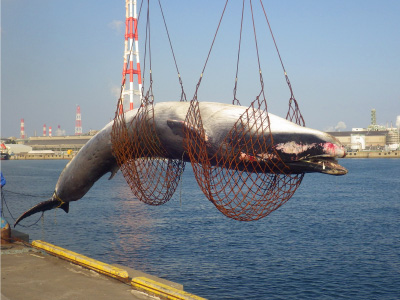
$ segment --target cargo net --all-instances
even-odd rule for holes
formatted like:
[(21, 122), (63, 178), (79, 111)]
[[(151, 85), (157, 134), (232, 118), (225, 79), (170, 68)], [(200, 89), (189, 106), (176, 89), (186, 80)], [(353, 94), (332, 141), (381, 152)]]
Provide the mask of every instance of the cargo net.
[[(177, 159), (169, 159), (168, 154), (163, 147), (161, 143), (155, 128), (154, 113), (154, 102), (151, 60), (150, 17), (150, 6), (147, 2), (146, 36), (143, 74), (146, 74), (146, 59), (148, 51), (149, 75), (149, 86), (147, 92), (144, 92), (144, 87), (142, 87), (140, 99), (141, 103), (135, 115), (135, 110), (124, 114), (122, 97), (118, 100), (111, 136), (113, 153), (124, 177), (136, 197), (147, 204), (154, 205), (160, 205), (165, 203), (171, 199), (179, 183), (180, 179), (185, 167), (185, 163), (181, 160)], [(181, 88), (181, 97), (180, 101), (186, 101), (186, 97), (172, 45), (164, 15), (160, 2), (158, 2), (164, 23)], [(126, 120), (128, 115), (131, 121)], [(123, 86), (121, 86), (121, 96), (122, 94)], [(123, 81), (123, 85), (126, 79), (124, 76)]]
[(168, 155), (162, 146), (155, 130), (154, 119), (154, 107), (152, 101), (149, 101), (149, 94), (144, 99), (136, 114), (130, 122), (126, 122), (125, 114), (120, 114), (117, 110), (113, 125), (111, 137), (112, 141), (113, 152), (121, 171), (135, 196), (140, 200), (151, 205), (160, 205), (165, 203), (171, 199), (178, 185), (185, 166), (184, 162), (180, 160), (166, 158)]
[[(217, 149), (211, 149), (204, 127), (197, 94), (205, 68), (204, 66), (194, 97), (191, 101), (185, 120), (184, 135), (184, 157), (189, 157), (197, 182), (206, 197), (227, 217), (242, 221), (254, 221), (266, 216), (289, 200), (301, 183), (305, 174), (291, 174), (290, 169), (281, 159), (275, 150), (264, 92), (261, 68), (260, 75), (261, 91), (249, 107), (238, 119)], [(178, 185), (185, 166), (183, 161), (167, 158), (168, 154), (161, 144), (155, 128), (153, 98), (152, 93), (146, 95), (142, 95), (142, 105), (129, 123), (125, 118), (128, 114), (120, 113), (119, 108), (122, 104), (120, 99), (117, 107), (111, 136), (114, 155), (126, 180), (135, 196), (147, 204), (160, 205), (170, 200)], [(285, 76), (291, 93), (286, 119), (304, 126), (304, 121), (292, 91), (289, 80), (284, 69)], [(236, 97), (237, 71), (233, 104), (240, 104)]]
[(290, 199), (302, 181), (304, 174), (290, 174), (290, 170), (284, 163), (274, 149), (273, 139), (270, 131), (268, 114), (265, 101), (257, 98), (238, 120), (215, 152), (211, 155), (205, 131), (203, 127), (198, 100), (192, 100), (186, 119), (187, 128), (185, 132), (185, 148), (190, 158), (196, 179), (205, 196), (215, 205), (218, 210), (228, 217), (242, 221), (253, 221), (264, 217), (281, 206)]
[[(291, 198), (303, 179), (304, 174), (292, 174), (275, 150), (273, 138), (270, 129), (270, 124), (264, 90), (264, 86), (260, 63), (252, 4), (250, 4), (260, 77), (260, 93), (245, 112), (240, 117), (226, 136), (217, 150), (211, 149), (203, 124), (197, 94), (209, 56), (219, 29), (228, 1), (227, 0), (208, 55), (186, 118), (184, 147), (190, 158), (196, 179), (205, 196), (227, 217), (242, 221), (250, 221), (257, 220), (266, 216), (281, 206)], [(286, 119), (304, 126), (304, 121), (295, 98), (267, 18), (262, 2), (260, 0), (280, 60), (291, 95)], [(243, 3), (236, 74), (234, 91), (233, 104), (241, 104), (236, 97), (244, 8), (245, 0)]]

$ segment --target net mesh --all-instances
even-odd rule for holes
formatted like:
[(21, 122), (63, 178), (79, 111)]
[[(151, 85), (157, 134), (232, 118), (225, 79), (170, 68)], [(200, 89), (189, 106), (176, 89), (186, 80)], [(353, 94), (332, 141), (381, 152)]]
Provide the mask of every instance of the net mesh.
[(120, 113), (118, 108), (115, 117), (111, 135), (113, 152), (121, 171), (135, 196), (140, 200), (151, 205), (160, 205), (165, 203), (171, 199), (179, 183), (180, 177), (184, 170), (185, 164), (183, 161), (175, 159), (167, 159), (168, 155), (161, 144), (155, 129), (154, 118), (154, 106), (149, 96), (146, 96), (132, 121), (127, 123), (125, 119), (125, 115)]
[[(227, 135), (216, 152), (211, 155), (208, 143), (208, 139), (203, 127), (199, 103), (196, 98), (191, 101), (189, 110), (185, 121), (187, 125), (185, 132), (185, 148), (190, 158), (196, 179), (205, 196), (227, 217), (242, 221), (252, 221), (265, 217), (290, 199), (302, 181), (304, 174), (290, 174), (290, 170), (283, 162), (274, 149), (273, 137), (270, 131), (269, 119), (265, 100), (257, 98), (241, 116)], [(294, 106), (292, 116), (301, 116), (299, 109)]]
[[(184, 148), (190, 159), (197, 182), (206, 197), (227, 217), (242, 221), (253, 221), (264, 217), (281, 206), (291, 198), (303, 179), (304, 174), (290, 174), (290, 170), (284, 163), (274, 149), (273, 135), (271, 134), (268, 114), (265, 100), (260, 101), (258, 97), (240, 117), (226, 136), (216, 151), (211, 150), (207, 135), (204, 129), (199, 103), (197, 99), (191, 100), (185, 121), (184, 134)], [(171, 199), (178, 185), (185, 166), (182, 160), (168, 159), (169, 155), (159, 140), (154, 121), (154, 104), (147, 100), (141, 105), (131, 122), (126, 122), (125, 116), (117, 110), (111, 135), (114, 154), (122, 172), (134, 195), (143, 202), (152, 205), (161, 205)], [(298, 123), (303, 121), (296, 102), (292, 99), (288, 116)]]
[[(189, 158), (198, 184), (206, 197), (227, 217), (242, 221), (254, 221), (266, 216), (289, 200), (301, 183), (305, 174), (292, 174), (275, 150), (264, 92), (252, 6), (250, 1), (251, 13), (260, 74), (261, 92), (236, 122), (216, 149), (211, 144), (204, 128), (197, 94), (204, 71), (228, 2), (227, 0), (194, 96), (190, 104), (185, 120), (183, 146), (185, 150), (184, 156)], [(153, 95), (148, 92), (136, 114), (130, 122), (126, 123), (125, 115), (118, 108), (122, 106), (121, 99), (118, 104), (111, 135), (114, 155), (126, 180), (135, 196), (146, 204), (159, 205), (170, 200), (178, 185), (185, 166), (182, 160), (171, 159), (161, 143), (155, 126), (154, 115)], [(286, 119), (304, 127), (304, 122), (285, 70), (263, 6), (262, 7), (284, 71), (286, 80), (291, 93)], [(239, 40), (239, 48), (233, 104), (239, 104), (236, 94), (240, 48)], [(242, 24), (244, 5), (243, 1), (242, 16)]]

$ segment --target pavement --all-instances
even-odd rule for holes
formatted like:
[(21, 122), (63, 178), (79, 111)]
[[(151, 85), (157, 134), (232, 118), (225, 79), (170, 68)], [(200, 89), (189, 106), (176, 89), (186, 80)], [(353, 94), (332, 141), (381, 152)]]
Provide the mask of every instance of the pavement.
[(133, 289), (131, 285), (74, 264), (31, 247), (21, 242), (16, 242), (11, 244), (2, 245), (1, 250), (1, 299), (7, 300), (44, 299), (58, 300), (67, 299), (103, 300), (107, 299), (134, 300), (141, 300), (160, 299), (155, 297)]

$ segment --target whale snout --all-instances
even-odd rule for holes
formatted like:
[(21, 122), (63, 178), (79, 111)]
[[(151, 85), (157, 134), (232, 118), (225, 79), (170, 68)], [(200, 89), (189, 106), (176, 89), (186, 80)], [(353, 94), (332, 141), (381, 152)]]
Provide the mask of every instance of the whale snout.
[(286, 165), (288, 165), (293, 173), (304, 173), (315, 172), (333, 175), (344, 175), (348, 173), (347, 169), (341, 166), (336, 159), (343, 158), (346, 156), (346, 151), (342, 144), (334, 137), (328, 134), (312, 130), (310, 134), (301, 141), (295, 140), (290, 140), (276, 144), (275, 148)]
[(345, 148), (339, 143), (335, 143), (327, 142), (320, 145), (323, 147), (324, 154), (328, 157), (343, 158), (347, 155)]

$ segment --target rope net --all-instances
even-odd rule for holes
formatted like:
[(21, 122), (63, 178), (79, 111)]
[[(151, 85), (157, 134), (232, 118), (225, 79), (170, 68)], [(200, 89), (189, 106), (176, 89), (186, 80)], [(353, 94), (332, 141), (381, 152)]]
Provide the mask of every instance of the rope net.
[[(227, 217), (242, 221), (250, 221), (257, 220), (266, 216), (289, 200), (301, 183), (305, 174), (292, 174), (275, 149), (264, 91), (264, 87), (259, 58), (255, 28), (253, 18), (253, 27), (259, 68), (261, 91), (245, 112), (239, 118), (217, 147), (211, 145), (204, 127), (197, 94), (211, 50), (210, 50), (185, 119), (183, 146), (185, 151), (184, 156), (189, 158), (198, 184), (206, 197)], [(160, 142), (155, 125), (151, 82), (149, 92), (143, 96), (142, 104), (130, 123), (126, 123), (125, 116), (118, 108), (122, 103), (118, 103), (112, 131), (112, 145), (115, 157), (125, 178), (136, 197), (147, 204), (160, 205), (170, 200), (178, 185), (185, 166), (182, 160), (168, 159), (169, 155)], [(304, 127), (304, 121), (295, 98), (288, 78), (284, 69), (286, 80), (291, 94), (286, 119)], [(236, 94), (239, 57), (239, 52), (235, 83), (233, 104), (239, 104)], [(227, 0), (211, 48), (214, 43), (228, 0)], [(183, 94), (182, 83), (179, 76)]]
[(265, 99), (261, 100), (257, 98), (237, 121), (214, 154), (208, 143), (206, 133), (203, 127), (199, 105), (197, 98), (191, 101), (189, 110), (185, 121), (187, 125), (185, 132), (185, 148), (190, 158), (195, 176), (198, 184), (207, 198), (227, 217), (242, 221), (253, 221), (264, 217), (281, 206), (290, 199), (302, 181), (304, 174), (291, 174), (289, 169), (280, 158), (274, 149), (273, 137), (270, 131), (269, 120)]
[(153, 103), (149, 103), (148, 95), (130, 123), (126, 123), (125, 115), (117, 112), (115, 117), (111, 136), (113, 148), (113, 152), (121, 171), (135, 196), (140, 200), (151, 205), (160, 205), (165, 203), (171, 199), (179, 183), (181, 174), (183, 173), (185, 165), (181, 160), (173, 159), (166, 159), (168, 155), (161, 144), (155, 129), (154, 120), (154, 108)]
[[(168, 154), (165, 150), (160, 141), (157, 134), (154, 119), (154, 98), (152, 85), (153, 83), (151, 67), (150, 24), (149, 9), (149, 0), (147, 6), (146, 34), (145, 51), (145, 61), (148, 46), (150, 69), (149, 74), (150, 84), (146, 95), (142, 86), (141, 97), (141, 104), (132, 120), (127, 124), (123, 107), (123, 102), (120, 97), (117, 106), (111, 136), (113, 152), (122, 173), (133, 193), (140, 200), (151, 205), (160, 205), (165, 203), (171, 199), (179, 183), (180, 179), (185, 167), (185, 163), (181, 160), (167, 158)], [(175, 64), (181, 89), (181, 101), (186, 101), (186, 97), (173, 49), (160, 1), (158, 1), (164, 22), (165, 27)], [(146, 67), (143, 68), (145, 73)]]
[[(261, 90), (259, 94), (246, 111), (241, 115), (217, 150), (210, 149), (207, 136), (203, 126), (197, 94), (210, 54), (210, 50), (207, 58), (185, 121), (187, 125), (185, 132), (184, 147), (190, 158), (197, 182), (207, 198), (225, 215), (236, 220), (245, 221), (257, 220), (266, 216), (281, 206), (291, 198), (303, 179), (304, 174), (290, 174), (290, 170), (284, 163), (275, 150), (273, 136), (271, 132), (260, 62), (253, 11), (251, 0), (250, 5), (256, 51), (259, 68)], [(304, 127), (304, 121), (295, 98), (270, 26), (263, 5), (262, 7), (282, 65), (287, 83), (291, 93), (288, 112), (286, 118)], [(243, 3), (234, 93), (233, 104), (240, 104), (236, 96), (244, 8), (245, 0)], [(228, 1), (227, 0), (212, 43), (211, 48), (213, 47)]]

